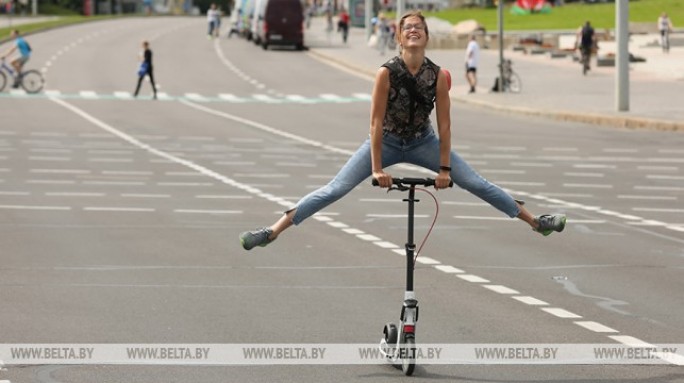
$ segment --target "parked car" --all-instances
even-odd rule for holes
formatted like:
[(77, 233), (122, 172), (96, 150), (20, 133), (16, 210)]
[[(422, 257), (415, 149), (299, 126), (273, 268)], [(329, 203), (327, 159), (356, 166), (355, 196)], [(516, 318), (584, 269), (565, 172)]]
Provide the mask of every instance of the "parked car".
[(262, 14), (257, 16), (257, 35), (256, 40), (265, 50), (270, 46), (294, 46), (299, 50), (304, 49), (304, 16), (302, 4), (300, 0), (260, 0), (266, 3)]

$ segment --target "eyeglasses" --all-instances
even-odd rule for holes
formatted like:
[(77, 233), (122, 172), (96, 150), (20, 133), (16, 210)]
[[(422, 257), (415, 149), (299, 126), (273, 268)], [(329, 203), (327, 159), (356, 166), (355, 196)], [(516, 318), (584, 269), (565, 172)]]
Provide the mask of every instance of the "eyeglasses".
[(425, 25), (421, 24), (404, 24), (402, 27), (402, 31), (409, 31), (413, 29), (418, 30), (416, 31), (421, 31), (425, 29)]

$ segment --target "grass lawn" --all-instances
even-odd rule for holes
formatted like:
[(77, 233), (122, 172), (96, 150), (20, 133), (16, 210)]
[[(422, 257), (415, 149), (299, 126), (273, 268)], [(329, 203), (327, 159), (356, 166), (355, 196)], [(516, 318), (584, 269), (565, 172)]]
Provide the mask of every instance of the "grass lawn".
[(93, 21), (117, 17), (108, 15), (87, 17), (78, 15), (73, 15), (69, 16), (60, 16), (60, 18), (55, 20), (26, 24), (10, 27), (6, 27), (0, 28), (0, 42), (9, 39), (10, 31), (13, 29), (19, 29), (22, 35), (37, 31), (48, 29), (61, 26)]
[[(509, 30), (528, 30), (575, 29), (588, 20), (598, 29), (607, 28), (614, 28), (615, 20), (615, 3), (594, 4), (570, 3), (561, 7), (553, 8), (550, 14), (512, 15), (508, 6), (504, 12), (504, 29)], [(629, 5), (629, 16), (630, 22), (650, 22), (655, 24), (661, 12), (667, 12), (675, 28), (684, 28), (684, 0), (630, 0)], [(494, 7), (489, 9), (471, 8), (469, 9), (451, 9), (438, 12), (425, 13), (426, 16), (432, 16), (444, 19), (454, 24), (464, 20), (475, 19), (488, 30), (497, 30), (497, 11)]]

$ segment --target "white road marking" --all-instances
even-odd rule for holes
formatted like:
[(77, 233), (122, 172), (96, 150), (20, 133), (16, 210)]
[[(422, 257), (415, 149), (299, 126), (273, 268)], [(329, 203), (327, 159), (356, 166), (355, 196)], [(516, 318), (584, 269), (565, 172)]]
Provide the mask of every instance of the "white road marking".
[(515, 290), (502, 285), (483, 285), (483, 287), (500, 294), (519, 294), (519, 292)]
[(479, 169), (479, 172), (485, 174), (507, 174), (522, 175), (528, 173), (524, 170), (520, 170), (500, 169)]
[(594, 196), (593, 194), (583, 193), (545, 193), (546, 196), (551, 197), (575, 198), (593, 198)]
[(67, 206), (41, 206), (19, 205), (0, 205), (0, 209), (11, 210), (51, 210), (62, 211), (71, 210), (71, 207)]
[(577, 152), (578, 150), (578, 148), (568, 147), (549, 147), (541, 149), (544, 151), (548, 151), (567, 152)]
[(133, 98), (131, 93), (126, 91), (116, 91), (115, 90), (114, 95), (116, 98), (127, 99), (131, 99)]
[(372, 234), (360, 234), (356, 237), (365, 241), (370, 241), (374, 242), (379, 241), (382, 239)]
[(542, 308), (541, 310), (558, 317), (561, 318), (582, 318), (582, 316), (573, 313), (561, 308)]
[(394, 249), (399, 248), (399, 246), (393, 243), (385, 241), (377, 241), (379, 242), (374, 242), (374, 244), (382, 248), (387, 249)]
[(346, 233), (352, 235), (356, 235), (363, 234), (365, 233), (361, 230), (353, 228), (349, 228), (345, 229), (342, 229), (342, 231)]
[(92, 172), (90, 170), (78, 169), (30, 169), (29, 171), (30, 173), (49, 174), (88, 174)]
[(538, 306), (548, 305), (548, 303), (533, 297), (529, 296), (514, 296), (516, 297), (512, 297), (512, 298), (517, 300), (528, 305), (540, 305)]
[(571, 183), (564, 183), (563, 186), (569, 188), (588, 188), (607, 189), (611, 189), (615, 186), (614, 185), (606, 184), (593, 184)]
[(242, 214), (242, 211), (236, 210), (210, 210), (190, 209), (175, 209), (174, 212), (177, 213), (201, 214)]
[(195, 198), (202, 199), (253, 199), (253, 196), (249, 195), (196, 195)]
[(634, 186), (635, 191), (636, 190), (642, 190), (661, 191), (684, 191), (684, 187), (664, 186)]
[(320, 94), (319, 96), (320, 98), (328, 101), (337, 102), (350, 102), (350, 100), (341, 98), (340, 96), (333, 94)]
[(490, 281), (484, 278), (475, 275), (469, 274), (459, 274), (456, 276), (466, 281), (474, 283), (489, 283)]
[(422, 256), (418, 256), (415, 261), (418, 263), (424, 264), (427, 265), (437, 265), (441, 264), (441, 262), (431, 258)]
[(631, 199), (652, 200), (677, 200), (677, 197), (671, 196), (663, 196), (641, 195), (617, 195), (618, 200), (619, 199)]
[(457, 216), (453, 216), (453, 218), (458, 219), (482, 220), (490, 220), (507, 221), (511, 220), (511, 218), (505, 217), (494, 217), (474, 216), (463, 216), (459, 215)]
[(45, 196), (60, 197), (102, 197), (107, 195), (104, 193), (98, 193), (76, 192), (47, 192), (46, 191)]
[(154, 194), (134, 193), (124, 193), (119, 195), (124, 198), (169, 198), (172, 196), (168, 194)]
[(666, 180), (678, 180), (676, 181), (684, 180), (684, 176), (664, 175), (647, 175), (646, 177), (647, 179)]
[(28, 159), (30, 161), (41, 161), (60, 162), (64, 162), (71, 161), (71, 158), (67, 157), (54, 157), (34, 156), (29, 156)]
[(542, 163), (522, 162), (510, 162), (511, 166), (528, 167), (551, 167), (554, 165), (547, 163)]
[(651, 166), (647, 165), (645, 166), (637, 166), (638, 171), (639, 170), (656, 171), (678, 171), (679, 169), (678, 167), (674, 166)]
[(96, 163), (130, 163), (134, 162), (134, 159), (130, 158), (90, 158), (86, 161)]
[(238, 103), (238, 102), (241, 103), (247, 101), (232, 94), (227, 94), (223, 93), (218, 95), (219, 98), (226, 101)]
[(214, 186), (214, 184), (209, 182), (210, 183), (204, 182), (158, 182), (157, 185), (160, 186), (168, 186), (189, 187), (201, 187)]
[(350, 226), (342, 222), (333, 221), (331, 222), (327, 222), (328, 225), (335, 228), (346, 228)]
[(364, 93), (353, 93), (352, 96), (359, 99), (370, 100), (372, 99), (372, 96), (370, 94)]
[(85, 185), (96, 185), (105, 186), (103, 185), (112, 186), (142, 186), (146, 184), (145, 182), (135, 181), (83, 181), (82, 183)]
[(575, 321), (574, 323), (591, 331), (602, 333), (617, 333), (620, 332), (616, 330), (609, 327), (593, 321)]
[(101, 212), (153, 212), (156, 210), (153, 208), (147, 208), (125, 207), (84, 207), (83, 209), (84, 211)]
[(684, 209), (661, 208), (651, 208), (639, 207), (635, 207), (631, 209), (635, 211), (648, 212), (652, 212), (671, 213), (684, 213)]
[(565, 172), (563, 173), (565, 176), (574, 177), (590, 177), (601, 178), (605, 177), (605, 173), (597, 173), (577, 172)]
[(11, 196), (28, 196), (32, 194), (30, 192), (18, 191), (0, 191), (0, 195)]
[(139, 176), (149, 176), (154, 175), (154, 172), (148, 171), (109, 171), (105, 170), (101, 172), (104, 175), (118, 175)]
[(512, 181), (508, 181), (498, 180), (497, 179), (496, 184), (506, 186), (506, 185), (513, 186), (522, 186), (541, 187), (546, 186), (546, 183), (540, 182), (534, 182)]
[(281, 103), (284, 101), (277, 99), (276, 99), (268, 95), (262, 94), (253, 94), (252, 96), (255, 100), (268, 103)]
[(465, 273), (465, 271), (449, 265), (436, 265), (435, 268), (445, 273), (452, 274)]
[(654, 345), (631, 336), (621, 335), (613, 335), (608, 337), (618, 342), (626, 345), (632, 347), (644, 347), (655, 348), (656, 346)]
[(43, 184), (64, 185), (68, 185), (75, 184), (76, 181), (70, 180), (26, 180), (27, 185), (28, 184)]
[(79, 95), (84, 98), (93, 99), (98, 98), (98, 96), (96, 92), (92, 91), (81, 91), (80, 90)]

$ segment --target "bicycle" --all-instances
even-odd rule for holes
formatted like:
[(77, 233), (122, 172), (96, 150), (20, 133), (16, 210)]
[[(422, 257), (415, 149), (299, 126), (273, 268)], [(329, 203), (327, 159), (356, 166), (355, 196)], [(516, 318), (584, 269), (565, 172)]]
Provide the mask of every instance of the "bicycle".
[[(41, 91), (45, 83), (43, 75), (37, 70), (27, 70), (19, 74), (19, 84), (27, 93), (32, 94), (37, 93)], [(2, 59), (0, 63), (0, 91), (3, 91), (7, 83), (7, 74), (9, 74), (11, 80), (15, 77), (15, 70), (5, 63), (5, 59)]]
[[(383, 337), (380, 342), (379, 348), (382, 355), (395, 365), (399, 363), (405, 375), (409, 376), (413, 374), (416, 364), (416, 338), (415, 331), (419, 312), (418, 303), (414, 290), (414, 275), (415, 261), (432, 229), (427, 234), (417, 252), (414, 240), (414, 215), (415, 203), (420, 201), (415, 198), (416, 186), (435, 186), (435, 180), (430, 178), (392, 178), (392, 186), (388, 191), (396, 190), (409, 192), (408, 198), (402, 200), (408, 203), (408, 239), (405, 246), (406, 252), (406, 286), (400, 319), (399, 327), (393, 323), (387, 323), (383, 329)], [(437, 200), (430, 192), (424, 189), (418, 189), (431, 195), (437, 206)], [(432, 223), (433, 228), (437, 218), (438, 209)], [(379, 186), (375, 178), (372, 182), (373, 186)], [(454, 186), (451, 181), (449, 187)]]
[(501, 90), (502, 92), (506, 92), (519, 93), (522, 88), (522, 82), (520, 77), (517, 73), (513, 71), (512, 66), (512, 61), (509, 59), (505, 59), (502, 64), (498, 65), (501, 71), (503, 78)]

